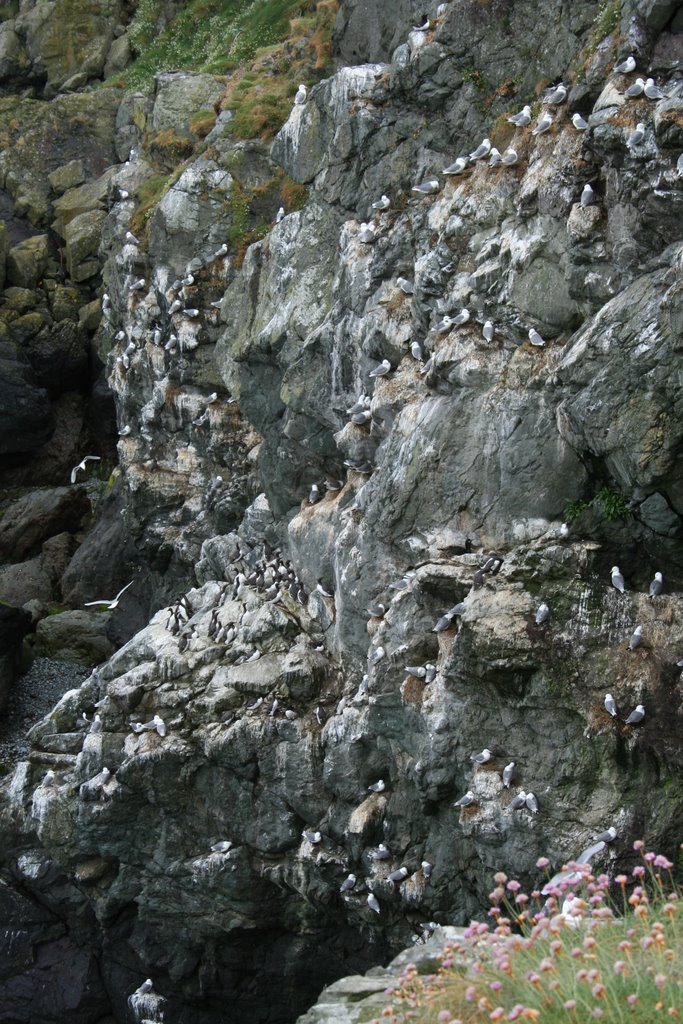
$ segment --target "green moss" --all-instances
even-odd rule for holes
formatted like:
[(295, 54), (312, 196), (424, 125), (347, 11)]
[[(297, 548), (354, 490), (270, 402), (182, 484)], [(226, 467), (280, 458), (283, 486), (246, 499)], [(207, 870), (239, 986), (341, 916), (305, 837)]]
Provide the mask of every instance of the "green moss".
[(4, 2), (0, 3), (0, 21), (10, 20), (16, 17), (19, 11), (19, 0), (7, 0)]
[(145, 231), (153, 210), (176, 178), (176, 173), (169, 175), (155, 175), (147, 179), (137, 190), (136, 197), (138, 205), (131, 221), (131, 231), (135, 234), (139, 234)]
[(596, 45), (618, 28), (621, 17), (621, 0), (603, 0), (603, 1), (596, 17), (593, 33), (593, 38)]
[(473, 85), (478, 91), (484, 91), (486, 87), (485, 81), (481, 71), (475, 68), (465, 68), (460, 70), (462, 77), (465, 82)]
[(607, 485), (601, 488), (589, 501), (580, 500), (570, 503), (565, 507), (564, 516), (566, 522), (571, 523), (575, 521), (586, 511), (592, 507), (597, 509), (605, 521), (612, 522), (629, 517), (631, 512), (623, 496)]

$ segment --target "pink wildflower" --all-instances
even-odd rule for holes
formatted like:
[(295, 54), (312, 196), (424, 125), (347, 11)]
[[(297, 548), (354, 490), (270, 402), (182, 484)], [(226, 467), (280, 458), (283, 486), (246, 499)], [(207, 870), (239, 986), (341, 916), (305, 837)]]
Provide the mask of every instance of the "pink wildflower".
[(613, 966), (614, 973), (617, 975), (621, 975), (625, 973), (626, 967), (626, 961), (616, 961)]
[(673, 867), (673, 863), (671, 862), (665, 857), (661, 855), (657, 855), (654, 860), (655, 867), (662, 868), (666, 870), (671, 870)]
[(438, 1024), (450, 1024), (452, 1021), (451, 1013), (447, 1010), (440, 1010), (437, 1016), (437, 1020)]
[(564, 1002), (564, 1008), (567, 1010), (572, 1010), (576, 1008), (577, 1003), (575, 999), (570, 999)]
[(466, 988), (465, 993), (465, 1000), (471, 1003), (475, 999), (477, 995), (477, 991), (475, 986), (471, 985)]
[(605, 992), (605, 986), (600, 983), (596, 983), (592, 988), (592, 993), (595, 998), (602, 998)]
[(525, 893), (518, 893), (515, 897), (515, 903), (519, 905), (523, 905), (527, 903), (529, 898)]
[(632, 875), (635, 877), (643, 877), (645, 873), (645, 869), (642, 865), (638, 865), (633, 868)]
[(656, 856), (654, 852), (648, 852), (644, 854), (644, 858), (647, 862), (651, 863), (654, 861)]
[(493, 991), (499, 991), (502, 987), (502, 982), (495, 980), (489, 984), (489, 988)]
[(506, 887), (508, 891), (514, 893), (518, 892), (521, 888), (521, 884), (517, 881), (513, 879), (513, 880), (508, 881)]
[(554, 964), (552, 958), (544, 958), (540, 961), (539, 968), (540, 972), (545, 972), (554, 970)]
[(667, 979), (665, 975), (661, 974), (657, 974), (654, 978), (654, 982), (655, 986), (661, 989), (666, 985)]
[(616, 876), (615, 882), (623, 888), (626, 884), (628, 880), (626, 875), (621, 874)]
[(643, 849), (645, 845), (644, 841), (640, 840), (636, 840), (633, 844), (633, 849), (637, 851), (641, 850)]
[(592, 1010), (592, 1016), (596, 1018), (601, 1018), (604, 1014), (604, 1012), (601, 1008), (597, 1007)]
[(489, 1014), (489, 1019), (494, 1022), (500, 1020), (506, 1016), (505, 1011), (502, 1007), (498, 1006)]
[(536, 863), (536, 867), (540, 869), (544, 869), (548, 867), (550, 863), (549, 859), (546, 857), (540, 857)]
[(524, 1013), (525, 1009), (523, 1004), (515, 1004), (508, 1015), (508, 1021), (514, 1021)]
[(637, 1002), (639, 997), (636, 993), (634, 993), (627, 996), (627, 1003), (632, 1006)]
[(499, 885), (503, 885), (507, 880), (507, 875), (502, 872), (497, 872), (494, 876), (494, 881)]

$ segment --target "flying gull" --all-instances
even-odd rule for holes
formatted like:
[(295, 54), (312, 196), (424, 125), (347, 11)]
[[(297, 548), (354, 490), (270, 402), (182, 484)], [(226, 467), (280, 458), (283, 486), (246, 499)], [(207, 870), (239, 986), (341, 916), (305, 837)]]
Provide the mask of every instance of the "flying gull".
[(115, 598), (110, 600), (104, 599), (84, 603), (85, 608), (86, 607), (98, 605), (102, 606), (106, 606), (108, 610), (112, 610), (118, 606), (122, 594), (132, 585), (134, 581), (131, 581), (123, 587), (118, 593)]
[(76, 482), (76, 478), (79, 471), (85, 471), (87, 461), (98, 461), (102, 460), (98, 456), (86, 455), (79, 464), (71, 469), (70, 480), (73, 485)]

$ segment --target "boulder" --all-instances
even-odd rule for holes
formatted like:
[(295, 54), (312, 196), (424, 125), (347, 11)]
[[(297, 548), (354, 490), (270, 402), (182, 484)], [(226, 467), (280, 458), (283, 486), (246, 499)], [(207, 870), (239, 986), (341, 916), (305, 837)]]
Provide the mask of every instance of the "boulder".
[(103, 226), (106, 219), (106, 212), (99, 210), (92, 210), (73, 217), (64, 228), (64, 236), (66, 244), (66, 259), (68, 272), (73, 280), (79, 282), (87, 280), (100, 272), (100, 264), (97, 257)]
[(40, 555), (22, 562), (12, 565), (0, 566), (0, 601), (5, 601), (16, 606), (22, 606), (30, 601), (38, 601), (44, 604), (48, 604), (53, 601), (54, 596), (52, 582), (44, 567)]
[(41, 447), (51, 436), (54, 430), (54, 419), (46, 390), (36, 386), (34, 377), (26, 358), (11, 344), (0, 342), (0, 455), (32, 451)]
[(47, 176), (53, 191), (60, 195), (67, 191), (75, 188), (81, 185), (85, 182), (85, 168), (81, 159), (74, 159), (57, 168)]
[(96, 665), (107, 659), (114, 652), (114, 646), (107, 635), (109, 613), (86, 609), (61, 612), (48, 616), (40, 621), (36, 628), (35, 650), (37, 654), (55, 660), (88, 665)]
[(3, 600), (0, 594), (0, 715), (3, 711), (6, 703), (9, 690), (19, 672), (21, 661), (21, 651), (23, 638), (31, 630), (31, 615), (20, 608), (15, 607)]
[(49, 256), (49, 251), (47, 235), (36, 235), (26, 239), (10, 249), (7, 255), (6, 270), (8, 280), (14, 285), (28, 289), (35, 288), (46, 272)]
[(3, 516), (0, 522), (0, 561), (23, 559), (39, 552), (45, 541), (58, 534), (77, 532), (84, 516), (89, 513), (90, 504), (84, 491), (78, 487), (59, 487), (31, 491), (5, 507)]

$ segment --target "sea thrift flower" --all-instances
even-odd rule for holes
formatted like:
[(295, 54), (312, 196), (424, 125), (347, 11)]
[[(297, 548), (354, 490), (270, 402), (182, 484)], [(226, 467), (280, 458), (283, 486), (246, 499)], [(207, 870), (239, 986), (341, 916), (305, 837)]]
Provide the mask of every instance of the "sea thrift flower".
[(472, 1002), (476, 997), (477, 993), (476, 986), (471, 985), (466, 988), (465, 993), (465, 1001)]
[(494, 881), (499, 885), (504, 885), (507, 881), (507, 875), (502, 872), (497, 872), (494, 876)]
[(626, 875), (621, 874), (616, 876), (615, 882), (623, 888), (628, 880)]
[(508, 891), (516, 893), (521, 889), (521, 885), (518, 881), (514, 880), (510, 880), (506, 887)]
[(627, 1001), (629, 1005), (633, 1006), (638, 1000), (638, 995), (634, 993), (627, 996)]
[(642, 878), (645, 874), (645, 869), (642, 865), (638, 865), (633, 868), (632, 875), (635, 877), (640, 877)]
[(592, 989), (592, 993), (595, 998), (602, 998), (605, 992), (605, 986), (599, 982), (598, 984), (594, 985)]
[(654, 982), (655, 986), (661, 989), (666, 985), (667, 979), (665, 975), (661, 974), (657, 974), (654, 978)]
[(500, 1020), (506, 1016), (505, 1011), (502, 1007), (498, 1006), (489, 1015), (489, 1019), (494, 1022)]
[(540, 857), (536, 863), (536, 868), (543, 869), (548, 867), (550, 863), (549, 859), (545, 857)]
[(577, 1003), (575, 999), (570, 999), (564, 1002), (564, 1008), (567, 1010), (572, 1010), (576, 1008)]
[(655, 859), (656, 856), (654, 852), (647, 852), (644, 856), (644, 858), (647, 862), (652, 863)]
[(645, 845), (644, 841), (640, 840), (636, 840), (633, 844), (633, 849), (637, 851), (641, 850), (643, 849)]
[(674, 864), (665, 857), (661, 855), (657, 855), (654, 860), (654, 866), (662, 868), (666, 870), (671, 870)]
[(601, 1008), (596, 1007), (592, 1011), (592, 1016), (596, 1018), (599, 1018), (603, 1016), (604, 1012)]
[(489, 984), (489, 988), (494, 991), (499, 991), (502, 987), (502, 982), (498, 981), (494, 981)]
[(616, 961), (613, 966), (614, 973), (617, 975), (621, 975), (625, 973), (626, 969), (626, 961)]
[(525, 1007), (521, 1004), (517, 1003), (519, 1004), (515, 1004), (508, 1015), (508, 1021), (514, 1021), (524, 1013)]
[(447, 1010), (440, 1010), (437, 1016), (437, 1020), (438, 1024), (450, 1024), (452, 1021), (451, 1013)]

